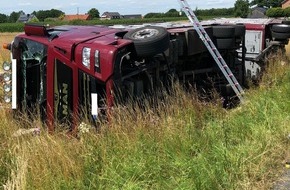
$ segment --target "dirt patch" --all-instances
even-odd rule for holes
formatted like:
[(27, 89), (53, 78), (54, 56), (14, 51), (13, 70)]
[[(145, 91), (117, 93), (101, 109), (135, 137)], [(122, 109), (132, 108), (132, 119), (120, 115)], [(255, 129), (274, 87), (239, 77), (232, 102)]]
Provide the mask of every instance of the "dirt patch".
[(282, 176), (280, 180), (275, 183), (272, 189), (273, 190), (289, 190), (290, 188), (290, 169), (287, 169), (283, 175)]

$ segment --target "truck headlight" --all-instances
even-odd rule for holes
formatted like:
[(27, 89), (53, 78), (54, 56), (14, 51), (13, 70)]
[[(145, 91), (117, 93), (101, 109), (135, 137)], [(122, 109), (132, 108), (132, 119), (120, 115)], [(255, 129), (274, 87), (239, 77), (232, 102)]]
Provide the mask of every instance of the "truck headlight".
[(11, 74), (6, 72), (6, 73), (3, 74), (3, 79), (6, 83), (7, 82), (11, 80)]
[(11, 90), (11, 84), (9, 83), (5, 83), (3, 87), (3, 90), (6, 92), (10, 92)]
[(90, 56), (91, 48), (84, 47), (82, 53), (82, 63), (85, 67), (90, 68)]
[(5, 61), (3, 64), (3, 69), (4, 71), (8, 71), (11, 70), (11, 63)]
[(99, 57), (100, 53), (99, 50), (96, 50), (95, 53), (95, 70), (98, 72), (100, 72), (100, 55)]
[(10, 103), (11, 101), (11, 96), (9, 95), (5, 95), (4, 98), (5, 103)]

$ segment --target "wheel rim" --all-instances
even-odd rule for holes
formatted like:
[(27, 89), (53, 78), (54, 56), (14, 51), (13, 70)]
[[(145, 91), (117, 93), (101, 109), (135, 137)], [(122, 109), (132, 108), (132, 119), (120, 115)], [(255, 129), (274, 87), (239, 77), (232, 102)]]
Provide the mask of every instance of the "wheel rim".
[(133, 34), (132, 37), (135, 39), (140, 39), (151, 38), (149, 37), (155, 36), (159, 33), (158, 30), (154, 29), (145, 29), (138, 31)]

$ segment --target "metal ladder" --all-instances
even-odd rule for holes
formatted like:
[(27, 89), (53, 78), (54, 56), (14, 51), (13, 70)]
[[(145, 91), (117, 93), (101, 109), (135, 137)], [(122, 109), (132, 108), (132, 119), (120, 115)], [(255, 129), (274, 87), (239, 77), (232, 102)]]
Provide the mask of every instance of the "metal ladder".
[(186, 0), (179, 0), (179, 2), (184, 13), (185, 13), (192, 24), (195, 30), (198, 34), (200, 38), (203, 42), (219, 67), (223, 74), (226, 78), (229, 83), (237, 96), (239, 98), (242, 103), (243, 101), (243, 97), (241, 96), (245, 93), (244, 92), (242, 88), (233, 74), (221, 55), (212, 41), (200, 23), (196, 16), (192, 10), (189, 6)]

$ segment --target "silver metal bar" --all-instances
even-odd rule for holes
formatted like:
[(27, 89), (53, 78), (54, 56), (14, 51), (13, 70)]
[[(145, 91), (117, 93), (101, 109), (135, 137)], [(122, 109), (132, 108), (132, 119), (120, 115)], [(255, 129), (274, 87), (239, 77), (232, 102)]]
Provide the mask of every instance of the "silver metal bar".
[(221, 55), (212, 41), (200, 23), (196, 16), (192, 10), (189, 6), (186, 0), (179, 0), (180, 5), (182, 9), (187, 16), (202, 41), (207, 48), (210, 53), (219, 67), (225, 77), (240, 100), (242, 103), (243, 99), (242, 94), (244, 94), (244, 92), (242, 88), (233, 74)]

